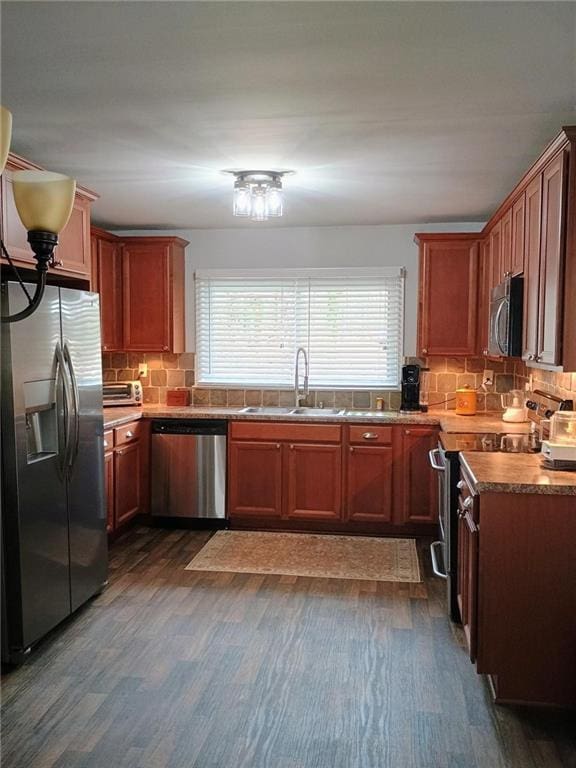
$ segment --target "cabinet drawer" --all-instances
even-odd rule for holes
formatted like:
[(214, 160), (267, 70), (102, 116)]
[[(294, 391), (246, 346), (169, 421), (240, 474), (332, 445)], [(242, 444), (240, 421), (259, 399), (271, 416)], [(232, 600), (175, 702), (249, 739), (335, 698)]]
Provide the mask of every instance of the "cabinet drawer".
[(122, 426), (115, 429), (115, 447), (121, 446), (139, 439), (142, 428), (141, 422), (136, 421)]
[(114, 432), (112, 429), (104, 431), (103, 440), (104, 451), (107, 452), (111, 451), (114, 445)]
[(389, 445), (392, 443), (392, 427), (386, 426), (378, 426), (367, 425), (363, 426), (349, 426), (349, 441), (351, 444), (364, 445), (376, 444)]
[(231, 439), (242, 440), (264, 440), (271, 441), (316, 442), (337, 443), (341, 441), (341, 425), (279, 423), (275, 422), (231, 422), (229, 434)]

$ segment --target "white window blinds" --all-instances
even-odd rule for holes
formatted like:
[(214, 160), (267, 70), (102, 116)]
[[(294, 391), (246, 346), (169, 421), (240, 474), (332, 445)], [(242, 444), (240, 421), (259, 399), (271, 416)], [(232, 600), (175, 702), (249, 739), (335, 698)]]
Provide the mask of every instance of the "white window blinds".
[(314, 388), (395, 388), (399, 387), (403, 336), (404, 271), (400, 267), (377, 270), (356, 269), (209, 271), (196, 272), (197, 379), (198, 384), (268, 388), (293, 386), (295, 351), (301, 345), (309, 352), (310, 386)]

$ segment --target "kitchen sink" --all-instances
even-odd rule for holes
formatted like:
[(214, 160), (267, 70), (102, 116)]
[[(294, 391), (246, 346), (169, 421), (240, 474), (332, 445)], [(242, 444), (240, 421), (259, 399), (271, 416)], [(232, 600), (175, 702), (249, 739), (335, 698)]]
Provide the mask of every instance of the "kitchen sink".
[(251, 407), (245, 407), (239, 410), (239, 413), (250, 414), (267, 414), (271, 415), (278, 414), (286, 414), (291, 413), (294, 409), (287, 407), (274, 406), (264, 407)]
[(324, 415), (329, 416), (340, 415), (344, 415), (345, 412), (344, 409), (330, 408), (308, 407), (300, 407), (296, 408), (292, 408), (289, 412), (294, 415)]
[(350, 417), (360, 418), (365, 417), (371, 418), (380, 417), (384, 417), (399, 416), (397, 411), (368, 410), (346, 410), (344, 415)]

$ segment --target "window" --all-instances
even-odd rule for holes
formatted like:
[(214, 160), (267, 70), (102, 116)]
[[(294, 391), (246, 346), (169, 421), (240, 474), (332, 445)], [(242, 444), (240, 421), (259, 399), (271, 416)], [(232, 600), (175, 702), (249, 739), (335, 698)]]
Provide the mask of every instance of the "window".
[(196, 273), (197, 375), (198, 384), (268, 388), (292, 387), (294, 383), (294, 361), (296, 349), (302, 345), (309, 355), (310, 388), (399, 388), (403, 333), (404, 270), (397, 267), (388, 269), (353, 269), (200, 271)]

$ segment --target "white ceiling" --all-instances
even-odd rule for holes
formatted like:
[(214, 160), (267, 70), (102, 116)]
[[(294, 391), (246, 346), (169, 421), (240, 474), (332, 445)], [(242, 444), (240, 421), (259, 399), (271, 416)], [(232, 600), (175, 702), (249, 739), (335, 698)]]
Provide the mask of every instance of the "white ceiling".
[(402, 223), (485, 219), (562, 124), (576, 123), (576, 4), (569, 2), (488, 3), (302, 2), (2, 2), (2, 102), (14, 112), (13, 150), (47, 167), (69, 173), (102, 196), (94, 208), (94, 218), (107, 226), (172, 228), (262, 226), (231, 217), (231, 178), (220, 173), (225, 168), (291, 168), (297, 173), (286, 180), (287, 209), (282, 226)]

